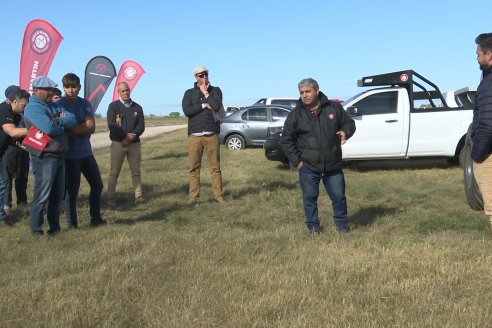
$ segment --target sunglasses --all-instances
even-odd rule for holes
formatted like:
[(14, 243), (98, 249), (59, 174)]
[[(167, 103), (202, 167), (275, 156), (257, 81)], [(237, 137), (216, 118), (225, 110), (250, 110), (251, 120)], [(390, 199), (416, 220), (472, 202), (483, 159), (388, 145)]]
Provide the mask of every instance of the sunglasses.
[(200, 78), (204, 78), (206, 75), (208, 78), (208, 73), (203, 73), (195, 75)]

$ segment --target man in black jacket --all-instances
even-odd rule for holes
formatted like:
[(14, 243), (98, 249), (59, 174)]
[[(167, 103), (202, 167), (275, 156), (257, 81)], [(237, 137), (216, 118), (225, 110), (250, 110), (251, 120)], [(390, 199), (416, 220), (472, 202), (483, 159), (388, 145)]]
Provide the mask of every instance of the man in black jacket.
[(222, 178), (220, 166), (220, 143), (219, 139), (220, 127), (220, 123), (217, 118), (219, 112), (222, 107), (222, 93), (219, 87), (215, 87), (211, 85), (208, 79), (208, 69), (200, 65), (193, 71), (196, 81), (193, 88), (187, 90), (184, 95), (182, 102), (183, 113), (188, 117), (188, 131), (189, 169), (189, 204), (197, 206), (200, 193), (200, 171), (202, 158), (204, 151), (207, 155), (211, 172), (212, 184), (212, 189), (216, 203), (224, 203), (222, 187)]
[(475, 42), (477, 45), (477, 60), (482, 71), (482, 79), (477, 90), (473, 115), (473, 121), (472, 132), (473, 144), (471, 156), (474, 162), (473, 166), (474, 174), (476, 179), (484, 201), (484, 210), (492, 225), (492, 156), (490, 156), (492, 149), (492, 33), (484, 33), (477, 36)]
[(108, 205), (111, 209), (116, 207), (115, 198), (114, 198), (117, 182), (125, 157), (127, 157), (128, 162), (132, 176), (132, 181), (135, 200), (135, 204), (143, 202), (140, 164), (141, 166), (141, 152), (140, 137), (143, 133), (145, 129), (144, 115), (142, 107), (130, 98), (131, 91), (127, 82), (119, 82), (117, 88), (120, 98), (109, 105), (107, 115), (107, 123), (110, 131), (111, 147), (111, 159), (108, 186)]
[(319, 195), (319, 184), (321, 179), (332, 202), (333, 217), (337, 232), (342, 233), (349, 233), (346, 198), (341, 146), (355, 133), (355, 122), (348, 115), (340, 104), (329, 100), (319, 89), (318, 83), (314, 79), (308, 78), (299, 82), (298, 87), (300, 94), (300, 99), (295, 109), (290, 112), (285, 122), (281, 142), (282, 148), (289, 160), (299, 171), (299, 177), (303, 200), (307, 228), (311, 234), (320, 234), (317, 200)]

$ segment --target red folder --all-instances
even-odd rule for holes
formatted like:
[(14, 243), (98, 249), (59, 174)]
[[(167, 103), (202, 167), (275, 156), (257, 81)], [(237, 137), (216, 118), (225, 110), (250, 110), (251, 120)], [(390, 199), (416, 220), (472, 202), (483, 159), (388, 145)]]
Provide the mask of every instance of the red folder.
[(32, 125), (27, 134), (24, 138), (22, 143), (20, 147), (21, 148), (27, 151), (38, 158), (42, 152), (45, 148), (47, 144), (51, 139), (48, 135), (44, 133), (33, 125)]

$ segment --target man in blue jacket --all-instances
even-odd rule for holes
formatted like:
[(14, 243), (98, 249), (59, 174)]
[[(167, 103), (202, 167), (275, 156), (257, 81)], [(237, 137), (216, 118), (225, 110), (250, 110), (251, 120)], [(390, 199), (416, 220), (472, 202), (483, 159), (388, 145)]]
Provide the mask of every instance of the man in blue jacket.
[(473, 114), (472, 138), (473, 144), (471, 156), (474, 162), (473, 167), (475, 178), (481, 192), (484, 203), (484, 210), (492, 225), (492, 156), (490, 156), (492, 151), (492, 33), (483, 33), (476, 37), (475, 42), (477, 45), (477, 60), (482, 71), (482, 79), (477, 89)]
[(343, 170), (341, 145), (355, 133), (355, 123), (339, 103), (331, 101), (320, 91), (318, 83), (313, 78), (307, 78), (299, 82), (298, 87), (300, 94), (300, 99), (297, 105), (289, 114), (284, 124), (283, 134), (281, 138), (281, 146), (290, 163), (299, 170), (299, 177), (302, 194), (307, 227), (309, 232), (315, 235), (321, 233), (317, 202), (319, 194), (319, 184), (321, 179), (332, 202), (333, 218), (338, 233), (349, 233), (345, 189), (345, 183)]
[(24, 111), (26, 127), (29, 131), (32, 127), (39, 130), (51, 138), (38, 158), (31, 154), (31, 165), (34, 178), (34, 190), (30, 213), (30, 228), (33, 236), (41, 236), (45, 233), (42, 228), (44, 220), (45, 209), (49, 226), (48, 234), (57, 234), (60, 230), (59, 217), (60, 211), (59, 207), (64, 195), (65, 179), (65, 153), (68, 149), (68, 137), (65, 133), (66, 129), (74, 128), (77, 123), (74, 115), (52, 101), (53, 89), (58, 85), (46, 76), (38, 76), (32, 81), (33, 93)]
[(80, 187), (81, 174), (83, 174), (90, 187), (89, 199), (90, 211), (90, 226), (95, 227), (106, 223), (101, 216), (101, 195), (103, 188), (103, 184), (98, 165), (96, 160), (93, 155), (90, 141), (90, 137), (95, 131), (95, 123), (94, 114), (90, 103), (86, 100), (78, 96), (80, 89), (80, 79), (75, 73), (68, 73), (62, 78), (62, 82), (64, 91), (64, 96), (59, 100), (58, 105), (60, 105), (68, 111), (74, 114), (77, 121), (77, 126), (73, 129), (68, 130), (69, 140), (69, 149), (66, 154), (65, 159), (65, 177), (66, 181), (65, 206), (68, 227), (74, 229), (78, 228), (77, 200)]

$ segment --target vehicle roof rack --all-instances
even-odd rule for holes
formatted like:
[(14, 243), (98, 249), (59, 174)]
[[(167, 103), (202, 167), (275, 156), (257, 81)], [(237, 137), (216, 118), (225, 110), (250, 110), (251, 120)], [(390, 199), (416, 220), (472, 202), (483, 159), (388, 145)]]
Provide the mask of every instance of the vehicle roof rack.
[[(437, 107), (434, 101), (435, 99), (439, 99), (444, 107), (448, 107), (448, 106), (441, 92), (437, 86), (429, 80), (412, 70), (404, 70), (395, 72), (370, 76), (366, 76), (357, 82), (358, 87), (371, 86), (383, 86), (388, 85), (405, 87), (408, 91), (412, 107), (414, 109), (414, 100), (421, 100), (425, 99), (429, 101), (432, 107)], [(414, 87), (420, 89), (420, 91), (414, 91)]]

